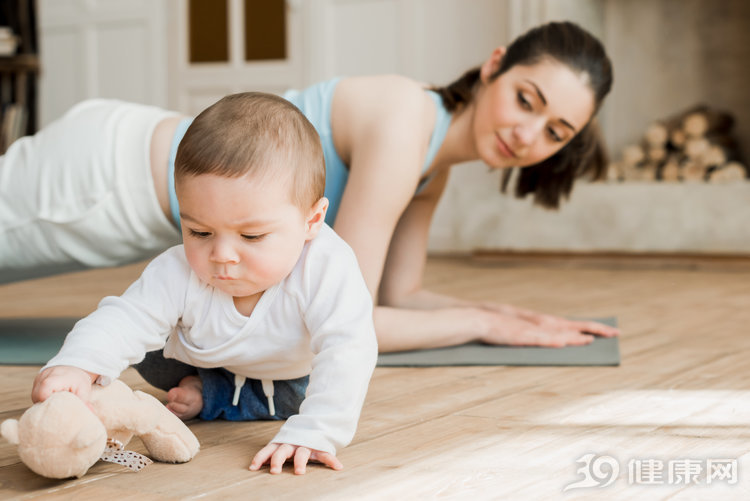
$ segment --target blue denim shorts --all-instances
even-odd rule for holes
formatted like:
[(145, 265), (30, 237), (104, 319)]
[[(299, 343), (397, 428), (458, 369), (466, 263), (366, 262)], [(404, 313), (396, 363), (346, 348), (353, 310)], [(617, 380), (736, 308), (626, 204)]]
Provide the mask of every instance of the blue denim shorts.
[(201, 380), (202, 386), (203, 407), (199, 415), (199, 419), (208, 420), (221, 419), (235, 421), (258, 420), (282, 420), (298, 413), (301, 404), (305, 397), (309, 376), (290, 380), (275, 380), (273, 400), (276, 412), (272, 415), (269, 411), (269, 405), (260, 380), (248, 378), (241, 389), (237, 405), (232, 404), (235, 389), (234, 374), (224, 368), (213, 368), (207, 369), (194, 367), (174, 359), (165, 358), (162, 350), (147, 353), (143, 361), (133, 366), (141, 376), (152, 385), (166, 391), (177, 386), (184, 377), (196, 374)]

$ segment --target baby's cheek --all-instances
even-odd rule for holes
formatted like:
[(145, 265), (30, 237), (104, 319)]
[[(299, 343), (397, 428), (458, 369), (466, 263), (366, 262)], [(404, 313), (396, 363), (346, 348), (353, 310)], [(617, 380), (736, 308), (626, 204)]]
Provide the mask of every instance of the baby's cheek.
[(281, 281), (288, 273), (283, 262), (276, 257), (269, 260), (265, 264), (260, 266), (261, 274), (262, 277), (265, 282), (274, 283)]
[(258, 272), (258, 276), (265, 282), (269, 284), (273, 284), (281, 281), (290, 273), (296, 262), (296, 260), (282, 253), (269, 254), (266, 259), (258, 262), (255, 268)]

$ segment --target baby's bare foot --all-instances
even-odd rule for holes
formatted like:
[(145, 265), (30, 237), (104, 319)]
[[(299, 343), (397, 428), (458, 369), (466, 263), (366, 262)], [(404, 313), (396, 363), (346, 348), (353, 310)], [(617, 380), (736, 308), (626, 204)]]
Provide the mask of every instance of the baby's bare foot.
[(202, 382), (198, 376), (186, 376), (180, 381), (179, 386), (170, 389), (167, 394), (167, 402), (166, 407), (182, 420), (188, 420), (193, 418), (199, 414), (202, 409), (203, 404), (202, 395)]

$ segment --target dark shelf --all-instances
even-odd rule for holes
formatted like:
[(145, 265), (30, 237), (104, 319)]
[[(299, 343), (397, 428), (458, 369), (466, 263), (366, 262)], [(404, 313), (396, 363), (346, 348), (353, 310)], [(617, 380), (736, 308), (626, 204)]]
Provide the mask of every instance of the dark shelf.
[(37, 112), (38, 78), (41, 68), (38, 52), (36, 17), (37, 4), (35, 0), (1, 0), (0, 5), (0, 26), (8, 26), (18, 40), (17, 54), (8, 56), (0, 56), (0, 153), (4, 153), (11, 143), (22, 136), (34, 134), (37, 128)]
[(12, 56), (0, 56), (0, 72), (13, 72), (17, 71), (38, 72), (40, 69), (39, 57), (35, 54), (19, 54)]

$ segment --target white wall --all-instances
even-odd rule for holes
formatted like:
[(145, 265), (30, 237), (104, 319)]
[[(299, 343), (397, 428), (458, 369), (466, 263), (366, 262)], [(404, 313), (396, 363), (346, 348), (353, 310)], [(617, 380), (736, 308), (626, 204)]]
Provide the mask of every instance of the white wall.
[[(572, 19), (602, 37), (615, 63), (615, 87), (602, 112), (605, 135), (614, 152), (638, 136), (647, 122), (702, 97), (736, 107), (742, 120), (739, 126), (747, 143), (750, 107), (746, 86), (750, 45), (746, 25), (750, 12), (745, 0), (517, 0), (287, 0), (289, 18), (288, 61), (247, 64), (242, 57), (240, 25), (242, 0), (227, 0), (231, 14), (231, 61), (225, 65), (188, 65), (186, 0), (39, 0), (40, 39), (42, 53), (41, 120), (44, 124), (84, 97), (107, 96), (160, 105), (194, 114), (226, 93), (249, 89), (279, 92), (338, 75), (398, 73), (436, 84), (445, 84), (488, 56), (492, 49), (532, 26), (548, 20)], [(723, 192), (712, 188), (634, 187), (581, 186), (574, 191), (573, 200), (562, 212), (545, 211), (507, 195), (499, 195), (499, 173), (491, 173), (477, 162), (454, 169), (432, 225), (429, 246), (434, 251), (469, 251), (473, 249), (638, 250), (750, 251), (750, 234), (737, 240), (735, 218), (749, 218), (744, 208), (750, 206), (746, 189)], [(687, 217), (692, 210), (677, 202), (688, 196), (693, 205), (704, 204), (710, 217)], [(726, 217), (714, 217), (716, 208), (726, 207)], [(673, 24), (667, 24), (658, 17), (667, 16)], [(661, 217), (648, 219), (649, 213), (660, 213)], [(636, 236), (628, 228), (640, 228)]]
[[(188, 64), (186, 43), (187, 17), (186, 2), (170, 1), (170, 17), (173, 21), (169, 33), (169, 85), (170, 107), (188, 113), (195, 113), (227, 93), (250, 89), (280, 93), (289, 88), (298, 88), (336, 76), (388, 73), (396, 73), (435, 83), (447, 83), (471, 65), (478, 64), (498, 45), (507, 40), (507, 0), (329, 0), (287, 0), (288, 56), (286, 61), (250, 63), (244, 61), (242, 50), (242, 26), (230, 21), (230, 61), (225, 64)], [(235, 20), (242, 18), (242, 0), (228, 0), (230, 17)]]

